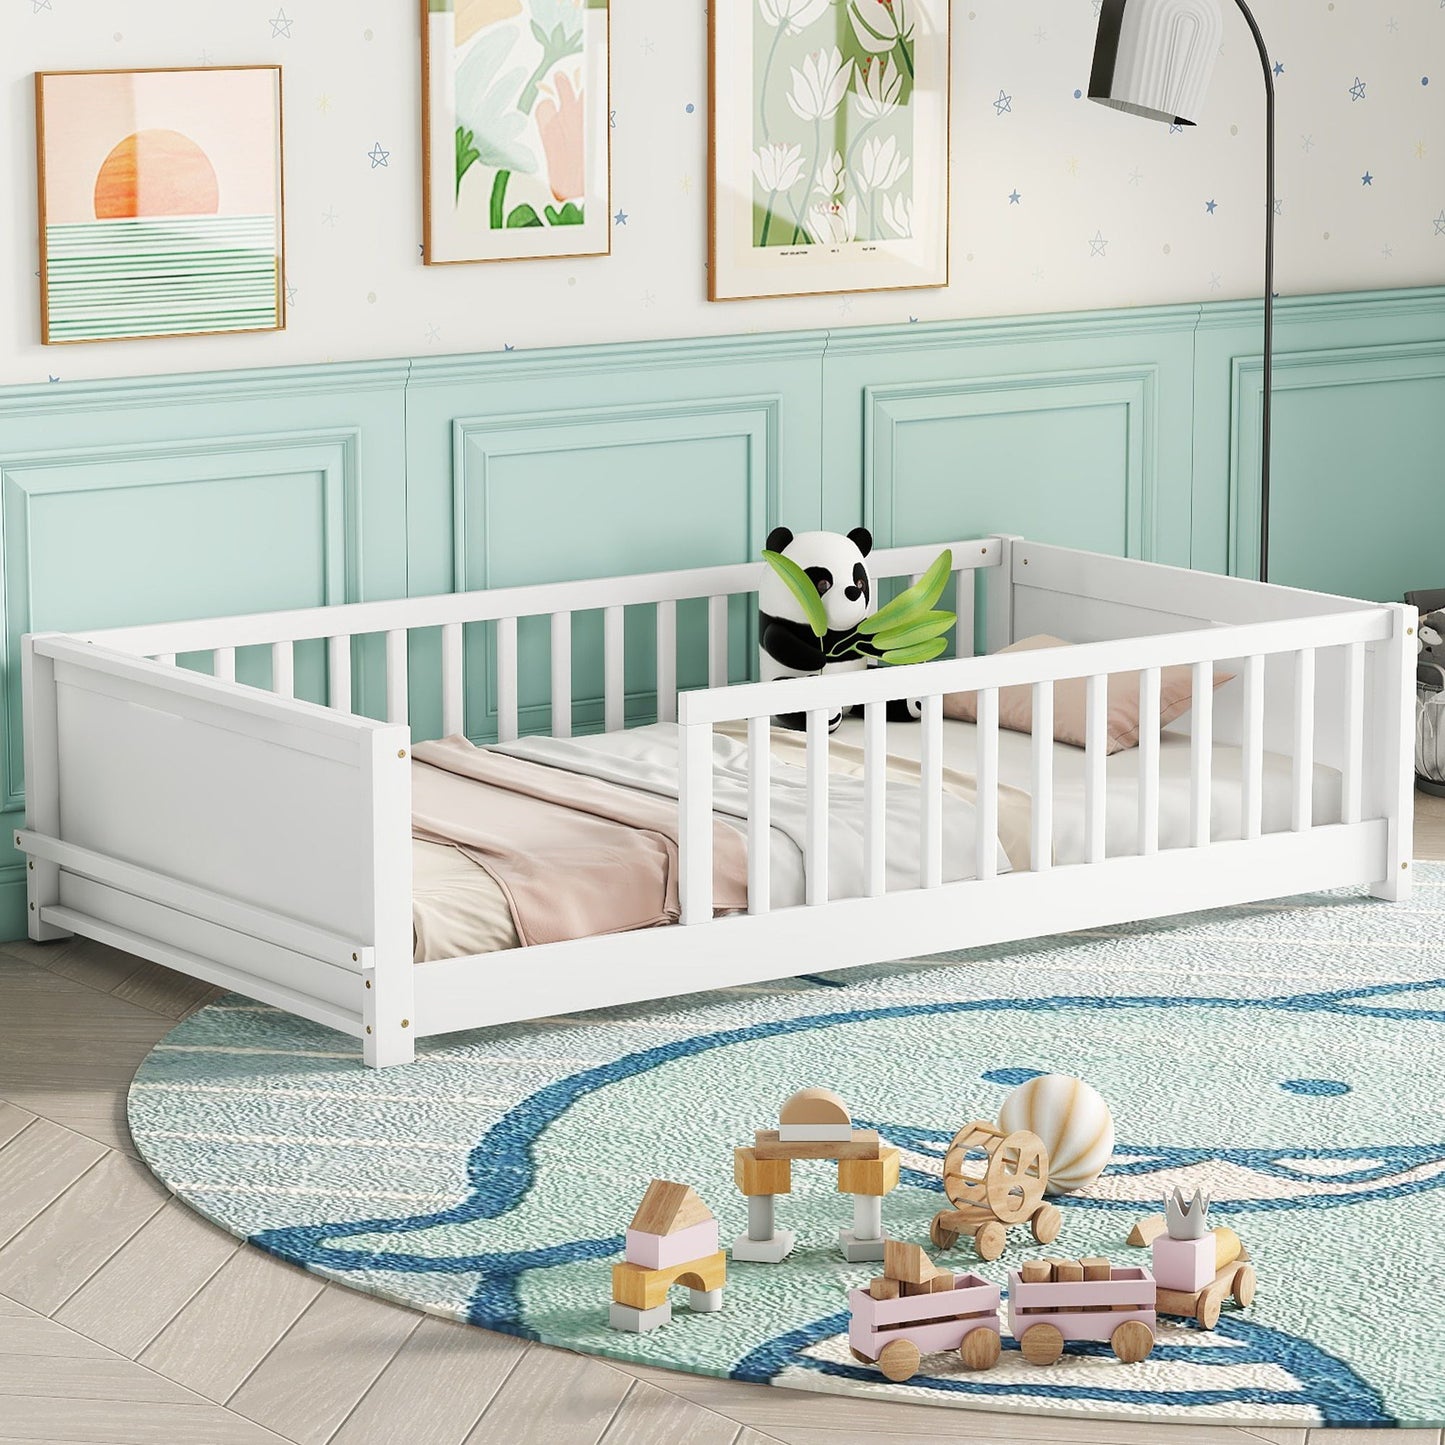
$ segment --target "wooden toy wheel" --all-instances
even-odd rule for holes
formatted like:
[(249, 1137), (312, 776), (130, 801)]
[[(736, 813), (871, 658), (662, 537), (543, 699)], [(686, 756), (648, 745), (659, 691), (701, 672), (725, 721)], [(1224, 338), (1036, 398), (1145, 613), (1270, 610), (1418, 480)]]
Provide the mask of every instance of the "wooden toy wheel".
[(1062, 1333), (1054, 1325), (1037, 1324), (1029, 1327), (1019, 1340), (1020, 1351), (1027, 1363), (1044, 1366), (1053, 1364), (1062, 1356), (1064, 1344)]
[(1051, 1204), (1043, 1204), (1033, 1215), (1031, 1225), (1033, 1236), (1038, 1243), (1045, 1245), (1052, 1243), (1057, 1238), (1060, 1231), (1062, 1218), (1060, 1209)]
[(1155, 1338), (1148, 1325), (1137, 1319), (1120, 1324), (1112, 1333), (1110, 1340), (1113, 1351), (1120, 1361), (1127, 1364), (1139, 1363), (1148, 1358), (1154, 1346)]
[(850, 1346), (850, 1353), (855, 1360), (866, 1365), (873, 1365), (875, 1362), (873, 1358), (865, 1354)]
[(984, 1183), (988, 1206), (997, 1219), (1006, 1224), (1016, 1224), (1028, 1219), (1041, 1205), (1048, 1180), (1049, 1162), (1048, 1154), (1039, 1136), (1025, 1131), (1016, 1131), (1003, 1139), (991, 1153)]
[(1196, 1309), (1196, 1320), (1201, 1330), (1212, 1331), (1217, 1325), (1221, 1316), (1222, 1302), (1221, 1295), (1212, 1291), (1208, 1291), (1200, 1295)]
[(961, 1363), (966, 1370), (985, 1371), (992, 1369), (1000, 1357), (1001, 1345), (999, 1333), (994, 1329), (985, 1326), (972, 1329), (962, 1342), (959, 1351)]
[(930, 1229), (930, 1237), (933, 1244), (938, 1250), (946, 1250), (951, 1249), (958, 1239), (958, 1230), (950, 1227), (944, 1223), (945, 1212), (940, 1212), (934, 1216)]
[(1251, 1304), (1255, 1296), (1257, 1281), (1256, 1271), (1249, 1265), (1243, 1265), (1236, 1272), (1233, 1283), (1233, 1298), (1238, 1307), (1245, 1308)]
[(886, 1345), (877, 1361), (879, 1368), (887, 1378), (895, 1382), (904, 1382), (916, 1373), (921, 1357), (918, 1347), (908, 1340), (895, 1340)]
[(1003, 1254), (1007, 1244), (1007, 1231), (1004, 1225), (996, 1221), (991, 1221), (981, 1226), (974, 1234), (974, 1242), (976, 1251), (980, 1260), (989, 1261), (997, 1259)]

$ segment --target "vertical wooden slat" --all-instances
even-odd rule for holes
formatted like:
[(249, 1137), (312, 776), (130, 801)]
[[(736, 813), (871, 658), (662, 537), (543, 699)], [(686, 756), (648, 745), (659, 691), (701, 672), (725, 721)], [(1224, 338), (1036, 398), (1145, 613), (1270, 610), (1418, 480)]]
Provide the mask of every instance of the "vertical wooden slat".
[(998, 834), (998, 808), (999, 698), (997, 688), (983, 688), (977, 693), (976, 760), (977, 794), (975, 805), (975, 874), (978, 879), (991, 879), (997, 875)]
[(1095, 674), (1086, 679), (1085, 850), (1086, 861), (1092, 863), (1104, 861), (1106, 854), (1106, 824), (1107, 802), (1106, 772), (1107, 754), (1107, 675)]
[(572, 615), (568, 611), (551, 614), (550, 625), (551, 718), (551, 733), (553, 737), (568, 738), (572, 733)]
[(1257, 655), (1244, 659), (1242, 674), (1242, 790), (1241, 794), (1242, 836), (1246, 841), (1261, 837), (1263, 817), (1263, 771), (1265, 704), (1265, 658)]
[(942, 695), (931, 695), (921, 699), (920, 772), (920, 888), (940, 887), (943, 874), (942, 822), (943, 795), (942, 790), (943, 756), (942, 717)]
[(518, 621), (514, 616), (497, 620), (496, 640), (498, 741), (512, 742), (518, 737)]
[(806, 720), (806, 776), (807, 810), (805, 842), (805, 903), (809, 906), (828, 902), (829, 792), (828, 761), (828, 735), (829, 709), (809, 709)]
[(676, 647), (677, 625), (677, 606), (674, 600), (658, 602), (656, 610), (656, 694), (658, 722), (674, 722), (677, 715)]
[(281, 697), (294, 697), (294, 643), (288, 640), (274, 643), (271, 648), (271, 691)]
[(442, 715), (444, 736), (460, 736), (464, 731), (463, 672), (463, 628), (461, 623), (448, 623), (442, 627)]
[(1360, 642), (1347, 646), (1345, 661), (1345, 731), (1342, 776), (1342, 821), (1347, 824), (1360, 822), (1362, 816), (1365, 761), (1365, 708), (1364, 685), (1365, 645)]
[(404, 628), (386, 632), (386, 658), (387, 722), (404, 724), (409, 721), (409, 634)]
[(770, 719), (764, 716), (748, 719), (748, 910), (750, 914), (764, 914), (770, 911), (770, 768)]
[(350, 713), (352, 709), (351, 676), (351, 636), (327, 638), (328, 682), (328, 706), (332, 709), (344, 713)]
[(729, 598), (725, 595), (708, 598), (708, 684), (710, 688), (727, 686), (728, 680), (728, 616)]
[(1303, 649), (1294, 654), (1293, 762), (1291, 785), (1291, 828), (1297, 832), (1307, 831), (1312, 825), (1314, 750), (1314, 727), (1316, 659), (1314, 649)]
[(1192, 670), (1191, 739), (1191, 786), (1190, 838), (1192, 847), (1207, 847), (1211, 839), (1211, 815), (1213, 736), (1213, 661), (1201, 661), (1194, 664)]
[(1054, 710), (1054, 684), (1050, 682), (1034, 683), (1032, 690), (1031, 788), (1031, 867), (1038, 873), (1052, 868)]
[(618, 604), (604, 609), (604, 690), (605, 730), (609, 732), (621, 731), (625, 726), (625, 702), (624, 608)]
[(887, 850), (886, 817), (887, 765), (886, 740), (886, 703), (871, 702), (864, 705), (864, 831), (865, 875), (868, 897), (882, 897), (886, 891), (886, 862)]
[(1148, 856), (1158, 852), (1159, 834), (1160, 721), (1161, 717), (1160, 693), (1162, 678), (1161, 670), (1157, 667), (1145, 669), (1140, 673), (1138, 767), (1137, 815), (1138, 854)]
[(954, 656), (969, 657), (975, 655), (976, 589), (976, 572), (972, 568), (955, 570), (955, 609), (958, 620), (954, 632)]
[(235, 648), (216, 648), (212, 653), (213, 663), (213, 677), (220, 680), (234, 683), (236, 658)]
[(681, 921), (685, 926), (711, 922), (713, 915), (713, 820), (712, 725), (704, 723), (681, 727), (681, 762), (679, 782), (679, 874)]

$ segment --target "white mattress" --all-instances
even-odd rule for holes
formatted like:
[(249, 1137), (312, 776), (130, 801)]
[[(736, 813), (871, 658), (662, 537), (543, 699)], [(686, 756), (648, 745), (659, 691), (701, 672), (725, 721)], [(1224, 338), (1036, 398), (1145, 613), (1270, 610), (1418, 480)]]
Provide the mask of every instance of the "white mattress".
[[(500, 888), (486, 872), (452, 847), (413, 840), (414, 957), (418, 962), (492, 952), (518, 946), (515, 930)], [(1031, 735), (999, 731), (999, 826), (1001, 843), (1015, 870), (1029, 868)], [(1054, 862), (1061, 865), (1084, 862), (1084, 750), (1056, 742), (1053, 749)], [(1164, 849), (1188, 846), (1190, 819), (1190, 743), (1187, 736), (1166, 731), (1160, 739), (1159, 846)], [(1106, 856), (1130, 855), (1137, 851), (1137, 786), (1140, 752), (1131, 748), (1107, 758)], [(1213, 749), (1211, 839), (1231, 841), (1242, 836), (1241, 778), (1242, 752), (1236, 745), (1216, 744)], [(945, 790), (972, 801), (977, 729), (973, 723), (944, 720)], [(1264, 754), (1263, 831), (1285, 831), (1291, 823), (1291, 762), (1286, 756)], [(916, 776), (921, 732), (917, 723), (888, 724), (889, 777), (905, 781)], [(1338, 823), (1341, 815), (1341, 778), (1333, 769), (1315, 766), (1312, 815), (1316, 824)], [(863, 723), (849, 717), (832, 737), (831, 770), (855, 774), (861, 770)], [(773, 755), (801, 762), (803, 736), (773, 730)]]

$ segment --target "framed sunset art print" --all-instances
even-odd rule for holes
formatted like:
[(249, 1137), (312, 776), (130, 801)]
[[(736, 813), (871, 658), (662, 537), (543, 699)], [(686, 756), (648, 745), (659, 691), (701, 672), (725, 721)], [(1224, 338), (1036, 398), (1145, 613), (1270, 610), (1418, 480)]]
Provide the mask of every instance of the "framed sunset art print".
[(282, 329), (284, 325), (283, 169), (280, 66), (36, 73), (42, 341), (48, 344)]
[(710, 7), (711, 119), (709, 299), (716, 300), (947, 285), (948, 275), (949, 113), (949, 0), (715, 0)]
[(607, 254), (610, 250), (609, 0), (421, 0), (423, 38), (424, 262), (439, 264)]

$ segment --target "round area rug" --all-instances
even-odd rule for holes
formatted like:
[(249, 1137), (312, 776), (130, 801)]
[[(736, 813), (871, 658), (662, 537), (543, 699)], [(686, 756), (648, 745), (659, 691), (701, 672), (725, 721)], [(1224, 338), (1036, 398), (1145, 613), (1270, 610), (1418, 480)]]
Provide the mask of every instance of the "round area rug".
[[(741, 1380), (946, 1405), (1125, 1418), (1286, 1425), (1439, 1425), (1445, 1418), (1445, 1380), (1436, 1355), (1445, 1264), (1445, 865), (1422, 864), (1413, 899), (1397, 906), (1342, 893), (714, 993), (426, 1040), (413, 1066), (368, 1072), (350, 1039), (232, 995), (198, 1012), (154, 1049), (131, 1086), (129, 1124), (145, 1160), (173, 1190), (222, 1227), (314, 1272), (421, 1309), (575, 1350)], [(903, 1153), (902, 1185), (883, 1202), (890, 1235), (926, 1244), (948, 1140), (969, 1119), (994, 1117), (1008, 1090), (1040, 1071), (1077, 1074), (1110, 1101), (1119, 1140), (1109, 1169), (1085, 1194), (1062, 1199), (1063, 1232), (1047, 1254), (1148, 1264), (1125, 1236), (1174, 1183), (1211, 1190), (1216, 1221), (1236, 1228), (1258, 1264), (1259, 1294), (1249, 1310), (1228, 1309), (1215, 1333), (1164, 1320), (1150, 1359), (1125, 1366), (1100, 1345), (1075, 1346), (1052, 1368), (1027, 1365), (1009, 1337), (992, 1372), (963, 1373), (956, 1354), (925, 1356), (920, 1374), (898, 1386), (849, 1355), (845, 1291), (881, 1270), (843, 1262), (835, 1238), (852, 1213), (828, 1163), (793, 1165), (793, 1195), (778, 1200), (778, 1225), (797, 1232), (797, 1250), (782, 1265), (730, 1262), (722, 1312), (691, 1314), (678, 1290), (672, 1324), (644, 1336), (609, 1330), (610, 1267), (648, 1182), (657, 1175), (691, 1184), (717, 1215), (725, 1243), (746, 1229), (746, 1206), (733, 1181), (733, 1149), (776, 1123), (780, 1103), (799, 1087), (826, 1084)], [(1018, 1228), (1003, 1259), (979, 1266), (966, 1239), (939, 1260), (997, 1281), (1038, 1247)]]

